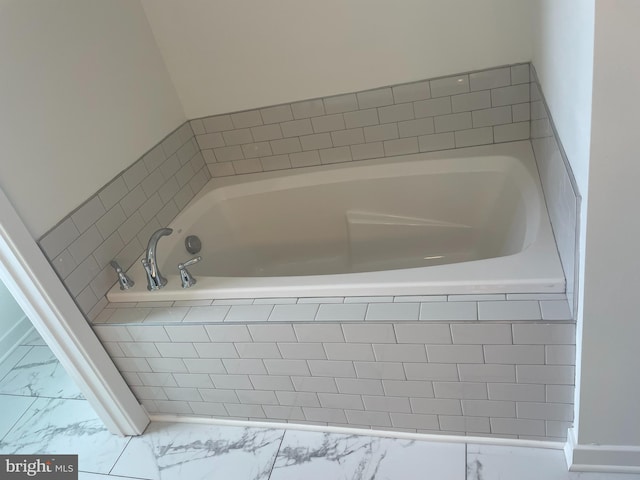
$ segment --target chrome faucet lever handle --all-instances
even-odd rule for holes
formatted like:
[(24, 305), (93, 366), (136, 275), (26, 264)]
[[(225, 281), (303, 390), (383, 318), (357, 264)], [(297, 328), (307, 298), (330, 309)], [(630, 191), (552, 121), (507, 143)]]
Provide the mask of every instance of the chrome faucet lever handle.
[(133, 287), (135, 283), (129, 276), (125, 274), (120, 266), (116, 260), (111, 260), (110, 264), (115, 270), (118, 276), (118, 281), (120, 285), (120, 290), (126, 290)]
[(190, 266), (202, 260), (202, 256), (198, 256), (178, 265), (179, 272), (181, 279), (182, 284), (182, 288), (189, 288), (195, 284), (196, 284), (196, 280), (189, 272), (186, 267)]
[(202, 256), (198, 256), (191, 259), (186, 262), (179, 264), (178, 267), (180, 269), (190, 266), (202, 260)]

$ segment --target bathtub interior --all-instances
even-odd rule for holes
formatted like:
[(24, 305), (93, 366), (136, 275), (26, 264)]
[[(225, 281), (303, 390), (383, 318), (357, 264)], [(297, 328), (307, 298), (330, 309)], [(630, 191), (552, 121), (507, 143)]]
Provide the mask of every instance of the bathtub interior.
[[(530, 142), (512, 143), (364, 161), (356, 163), (302, 168), (283, 172), (266, 172), (211, 180), (171, 224), (173, 234), (160, 240), (158, 251), (161, 272), (170, 280), (164, 289), (148, 293), (140, 261), (129, 271), (137, 286), (123, 292), (115, 285), (107, 295), (110, 302), (129, 302), (296, 297), (513, 293), (564, 293), (565, 280), (550, 226)], [(192, 257), (183, 245), (187, 235), (198, 235), (202, 241), (201, 262), (188, 268), (197, 279), (197, 285), (187, 289), (180, 288), (177, 265)]]
[(336, 274), (422, 267), (463, 262), (510, 255), (522, 251), (532, 239), (532, 232), (527, 239), (527, 216), (535, 212), (536, 205), (527, 206), (524, 197), (528, 186), (514, 180), (518, 165), (513, 162), (508, 168), (501, 167), (483, 171), (397, 175), (391, 178), (370, 178), (347, 181), (337, 177), (333, 182), (297, 187), (295, 181), (289, 181), (286, 188), (267, 187), (266, 191), (234, 196), (218, 195), (211, 207), (199, 214), (178, 219), (169, 252), (164, 254), (162, 268), (170, 270), (186, 258), (184, 239), (187, 235), (198, 234), (203, 244), (202, 261), (192, 268), (195, 274), (222, 277), (262, 277)]

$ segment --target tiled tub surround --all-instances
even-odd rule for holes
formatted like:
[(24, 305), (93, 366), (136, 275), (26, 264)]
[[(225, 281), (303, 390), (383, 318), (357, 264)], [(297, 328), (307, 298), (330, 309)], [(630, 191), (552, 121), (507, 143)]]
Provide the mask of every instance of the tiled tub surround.
[(151, 413), (208, 416), (231, 419), (303, 423), (416, 432), (480, 435), (562, 441), (572, 420), (575, 353), (575, 330), (564, 294), (515, 295), (293, 299), (255, 299), (169, 304), (109, 305), (98, 317), (93, 327), (136, 395)]
[(535, 71), (532, 65), (531, 70), (531, 140), (535, 155), (559, 254), (566, 278), (566, 291), (570, 306), (575, 312), (579, 258), (578, 253), (580, 209), (581, 199), (575, 179), (569, 163), (554, 126), (541, 90)]
[(173, 132), (68, 216), (39, 240), (40, 246), (79, 307), (89, 318), (93, 318), (107, 303), (105, 293), (117, 282), (117, 276), (109, 263), (114, 257), (126, 271), (141, 254), (154, 230), (167, 225), (201, 189), (211, 178), (188, 121)]
[(191, 124), (204, 157), (213, 177), (351, 161), (528, 139), (530, 134), (530, 87), (529, 64), (520, 64), (476, 72), (359, 92), (192, 120)]
[(115, 257), (126, 270), (142, 252), (151, 232), (169, 223), (211, 177), (324, 164), (529, 139), (530, 102), (529, 63), (348, 94), (193, 120), (181, 126), (79, 207), (39, 240), (40, 246), (80, 308), (92, 320), (108, 302), (104, 295), (117, 280), (108, 262)]

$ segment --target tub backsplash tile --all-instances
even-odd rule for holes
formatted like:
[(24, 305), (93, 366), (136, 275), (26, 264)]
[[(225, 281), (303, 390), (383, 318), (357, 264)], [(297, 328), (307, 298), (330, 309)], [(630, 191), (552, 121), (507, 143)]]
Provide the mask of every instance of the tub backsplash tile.
[(185, 123), (94, 195), (38, 241), (41, 247), (85, 314), (92, 320), (106, 304), (105, 293), (117, 278), (108, 263), (114, 257), (127, 269), (141, 253), (151, 231), (170, 222), (210, 178), (441, 150), (532, 138), (549, 210), (567, 279), (567, 291), (572, 305), (574, 288), (575, 238), (578, 215), (577, 196), (542, 97), (529, 64), (519, 64), (435, 79), (191, 120)]
[(117, 282), (117, 276), (109, 263), (111, 259), (116, 259), (124, 269), (128, 269), (142, 253), (150, 235), (154, 230), (168, 224), (205, 184), (211, 178), (189, 121), (178, 128), (64, 219), (39, 240), (39, 245), (82, 311), (91, 319), (106, 305), (105, 293)]
[(531, 66), (531, 102), (530, 106), (531, 118), (530, 135), (550, 218), (554, 232), (555, 238), (566, 279), (566, 291), (571, 311), (575, 316), (577, 302), (578, 250), (579, 226), (581, 199), (574, 176), (550, 115), (533, 66)]
[(228, 114), (192, 120), (191, 124), (212, 177), (216, 177), (392, 156), (529, 139), (529, 64), (520, 64), (449, 77), (428, 80)]

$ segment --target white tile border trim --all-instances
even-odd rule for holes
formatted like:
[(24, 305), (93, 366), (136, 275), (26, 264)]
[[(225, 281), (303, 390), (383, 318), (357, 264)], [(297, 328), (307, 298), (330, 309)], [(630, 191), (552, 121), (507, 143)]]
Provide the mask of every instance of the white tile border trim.
[[(565, 457), (569, 471), (578, 472), (619, 473), (629, 474), (634, 473), (640, 473), (640, 446), (622, 445), (581, 445), (577, 443), (575, 428), (568, 428), (567, 442), (564, 446)], [(584, 461), (592, 458), (596, 453), (599, 461), (604, 463), (584, 463)], [(620, 464), (621, 459), (628, 460), (628, 464)]]
[(197, 417), (163, 414), (155, 415), (151, 414), (149, 419), (153, 422), (161, 422), (184, 423), (239, 427), (268, 428), (304, 431), (311, 431), (351, 435), (356, 435), (411, 440), (445, 443), (483, 444), (488, 445), (540, 448), (556, 450), (566, 449), (565, 445), (559, 442), (515, 439), (506, 439), (491, 437), (481, 437), (416, 433), (357, 428), (289, 423), (247, 421), (241, 420), (225, 420), (206, 417)]

